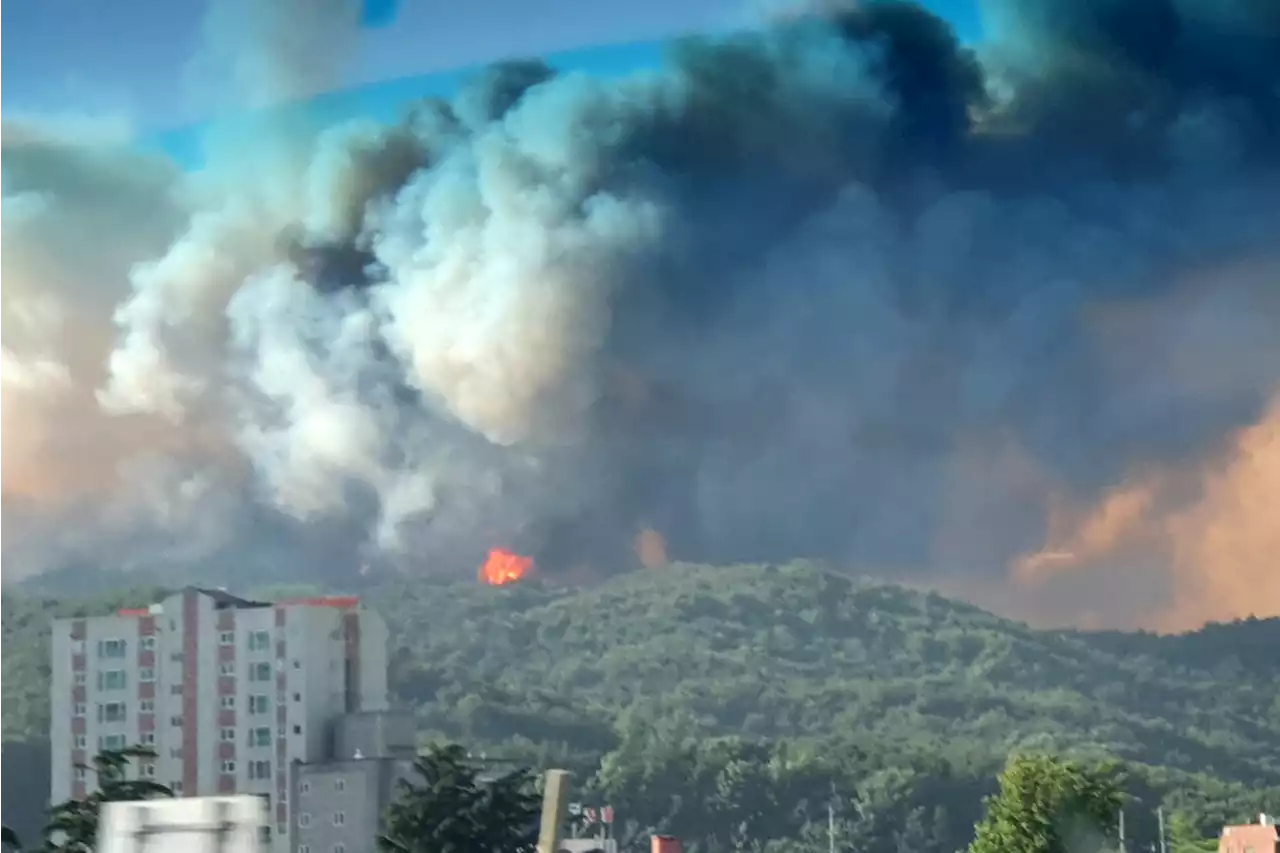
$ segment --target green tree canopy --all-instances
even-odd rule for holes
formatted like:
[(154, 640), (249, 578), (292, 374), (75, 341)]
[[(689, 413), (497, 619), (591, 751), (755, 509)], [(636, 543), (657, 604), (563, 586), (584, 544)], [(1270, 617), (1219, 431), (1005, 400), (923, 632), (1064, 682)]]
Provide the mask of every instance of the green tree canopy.
[(1117, 835), (1118, 815), (1123, 803), (1119, 777), (1113, 765), (1089, 766), (1048, 756), (1024, 756), (1011, 757), (1000, 777), (998, 794), (985, 799), (986, 813), (976, 828), (976, 836), (968, 851), (972, 853), (1079, 853), (1104, 850)]
[(464, 748), (455, 744), (433, 746), (415, 761), (414, 770), (419, 780), (400, 780), (400, 794), (387, 812), (387, 832), (378, 839), (379, 848), (388, 853), (530, 853), (536, 847), (540, 798), (536, 792), (532, 773), (522, 768), (489, 780), (481, 780), (477, 769), (468, 759)]
[(1168, 849), (1170, 853), (1211, 853), (1218, 849), (1218, 838), (1205, 838), (1198, 830), (1188, 815), (1181, 812), (1174, 812), (1170, 817), (1167, 833)]

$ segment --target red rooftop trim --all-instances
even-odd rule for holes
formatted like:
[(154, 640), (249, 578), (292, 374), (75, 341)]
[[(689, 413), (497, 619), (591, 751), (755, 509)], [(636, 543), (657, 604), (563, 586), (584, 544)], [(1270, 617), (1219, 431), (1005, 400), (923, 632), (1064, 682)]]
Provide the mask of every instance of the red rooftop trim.
[(351, 608), (359, 605), (360, 599), (356, 596), (324, 596), (322, 597), (310, 597), (287, 599), (277, 602), (280, 606), (312, 606), (342, 608)]

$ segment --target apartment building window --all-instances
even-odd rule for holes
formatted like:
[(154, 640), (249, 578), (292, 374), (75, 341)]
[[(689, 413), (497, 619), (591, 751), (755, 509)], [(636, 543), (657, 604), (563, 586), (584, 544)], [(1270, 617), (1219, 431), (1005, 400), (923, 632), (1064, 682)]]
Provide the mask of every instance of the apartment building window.
[(80, 749), (86, 748), (87, 744), (87, 735), (75, 735), (75, 748)]
[(74, 655), (82, 655), (85, 651), (85, 644), (83, 639), (76, 639), (71, 641), (71, 650)]
[(265, 714), (270, 711), (269, 697), (264, 694), (257, 694), (249, 697), (249, 712), (252, 715)]
[(225, 695), (220, 698), (220, 704), (223, 709), (233, 709), (235, 706), (235, 697), (230, 695)]
[(74, 673), (74, 685), (81, 686), (86, 684), (86, 673), (82, 671), (78, 671)]
[(303, 828), (309, 827), (311, 823), (311, 814), (304, 812), (299, 814), (298, 819), (298, 825)]
[(75, 703), (73, 709), (73, 715), (77, 717), (83, 717), (86, 713), (86, 703)]
[(308, 794), (310, 791), (310, 781), (301, 781), (299, 788), (301, 794)]
[(220, 633), (219, 641), (221, 645), (234, 645), (235, 640), (235, 636), (234, 632), (229, 631), (225, 631)]
[(182, 727), (184, 723), (183, 717), (181, 715), (171, 716), (170, 722), (171, 726), (176, 727)]
[(114, 669), (97, 672), (97, 686), (99, 691), (114, 690), (120, 690), (126, 688), (126, 672), (121, 669)]
[(336, 827), (345, 825), (345, 812), (341, 811), (335, 811), (332, 816), (332, 824)]
[(181, 663), (184, 658), (183, 652), (173, 652), (170, 656), (170, 661), (176, 663)]
[(233, 676), (235, 673), (235, 666), (234, 662), (225, 662), (220, 665), (220, 674), (224, 676)]
[(264, 662), (260, 662), (250, 665), (249, 676), (250, 681), (259, 682), (267, 682), (271, 680), (272, 674), (272, 668), (270, 663)]
[(171, 685), (171, 695), (179, 696), (183, 694), (183, 685), (180, 683)]
[(332, 853), (345, 853), (345, 845), (340, 842), (334, 844), (332, 848)]
[(141, 775), (145, 778), (154, 778), (156, 774), (156, 769), (154, 763), (145, 763), (141, 765)]
[(181, 759), (183, 756), (183, 751), (181, 747), (171, 748), (170, 753), (171, 758), (177, 759)]
[(254, 760), (249, 762), (249, 778), (259, 780), (269, 780), (271, 777), (271, 762), (268, 760)]
[(143, 713), (153, 713), (155, 708), (153, 699), (145, 699), (139, 701), (139, 711)]
[(155, 673), (154, 668), (148, 667), (144, 667), (139, 670), (139, 682), (155, 682)]
[(145, 732), (140, 735), (142, 745), (150, 746), (155, 744), (155, 736), (154, 732)]
[(249, 638), (248, 647), (250, 651), (261, 651), (270, 649), (270, 633), (265, 630), (256, 630), (250, 633)]
[(126, 654), (126, 641), (122, 639), (110, 639), (98, 641), (98, 657), (101, 659), (115, 659), (124, 658)]
[(124, 722), (126, 719), (126, 704), (121, 702), (98, 703), (98, 722)]
[(232, 760), (226, 760), (221, 763), (221, 772), (227, 774), (235, 773), (236, 768), (236, 762)]
[(115, 734), (111, 735), (101, 736), (98, 739), (98, 745), (99, 751), (116, 751), (124, 749), (126, 745), (125, 735), (121, 734)]
[(303, 844), (298, 846), (298, 853), (310, 853), (309, 845)]
[(334, 784), (335, 790), (341, 792), (345, 790), (345, 779), (340, 777), (336, 779)]
[(145, 651), (154, 651), (156, 643), (153, 635), (144, 636), (140, 641), (140, 648)]
[(234, 728), (225, 728), (225, 727), (220, 730), (220, 739), (224, 742), (234, 742), (236, 733)]
[(86, 768), (78, 765), (75, 769), (75, 776), (76, 780), (81, 781), (85, 781), (87, 773)]
[(269, 727), (257, 727), (250, 730), (249, 735), (249, 747), (262, 747), (271, 745), (271, 731)]

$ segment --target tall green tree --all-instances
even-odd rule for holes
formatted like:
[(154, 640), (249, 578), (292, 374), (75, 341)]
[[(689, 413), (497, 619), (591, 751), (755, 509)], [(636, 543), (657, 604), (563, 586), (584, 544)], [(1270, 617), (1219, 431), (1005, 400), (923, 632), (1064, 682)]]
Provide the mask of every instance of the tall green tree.
[(1218, 838), (1206, 838), (1197, 828), (1193, 820), (1183, 812), (1175, 811), (1170, 816), (1169, 824), (1167, 832), (1168, 850), (1172, 853), (1209, 853), (1218, 849)]
[(155, 752), (147, 747), (135, 746), (120, 750), (104, 751), (95, 756), (90, 765), (81, 765), (86, 772), (94, 776), (98, 787), (93, 793), (82, 799), (73, 798), (52, 807), (44, 831), (43, 850), (49, 853), (92, 853), (96, 845), (101, 806), (106, 803), (173, 797), (173, 792), (169, 787), (148, 778), (129, 778), (129, 769), (133, 762), (155, 759)]
[(1042, 755), (1011, 757), (999, 778), (999, 792), (985, 800), (985, 815), (976, 827), (976, 836), (969, 848), (969, 853), (1078, 853), (1113, 849), (1123, 797), (1117, 769), (1111, 765), (1088, 766), (1081, 763)]
[(482, 780), (477, 767), (469, 761), (465, 749), (455, 744), (433, 746), (413, 763), (416, 779), (401, 780), (399, 795), (387, 811), (386, 833), (378, 837), (379, 848), (387, 853), (531, 853), (536, 847), (541, 796), (535, 790), (534, 775), (527, 769), (516, 770), (489, 780)]

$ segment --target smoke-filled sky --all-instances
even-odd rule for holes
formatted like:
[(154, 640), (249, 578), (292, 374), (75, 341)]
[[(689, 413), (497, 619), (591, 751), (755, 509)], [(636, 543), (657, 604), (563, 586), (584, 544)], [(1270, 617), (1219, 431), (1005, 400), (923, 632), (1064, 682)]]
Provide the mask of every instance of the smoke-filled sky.
[[(646, 555), (714, 562), (818, 557), (851, 571), (942, 588), (1036, 622), (1182, 629), (1210, 619), (1280, 614), (1280, 15), (1274, 0), (986, 0), (986, 42), (964, 48), (944, 20), (909, 2), (837, 0), (781, 9), (747, 33), (674, 42), (662, 67), (611, 80), (555, 71), (537, 61), (507, 62), (478, 75), (449, 102), (424, 98), (390, 126), (361, 120), (322, 130), (282, 117), (208, 131), (205, 169), (192, 175), (154, 158), (69, 139), (65, 131), (6, 122), (3, 139), (3, 465), (5, 578), (83, 564), (195, 574), (351, 577), (364, 562), (411, 572), (470, 572), (494, 544), (534, 556), (542, 573), (634, 570)], [(234, 2), (214, 10), (196, 68), (255, 106), (326, 89), (360, 17), (352, 0)]]
[[(223, 89), (210, 81), (207, 66), (192, 68), (191, 53), (208, 50), (207, 25), (215, 10), (233, 8), (226, 0), (119, 0), (109, 3), (86, 3), (82, 0), (10, 0), (2, 9), (10, 37), (0, 58), (6, 83), (4, 114), (111, 114), (144, 129), (173, 127), (204, 119), (219, 108)], [(560, 0), (548, 5), (521, 0), (487, 0), (481, 4), (389, 0), (360, 0), (359, 32), (343, 62), (325, 83), (341, 89), (472, 66), (504, 57), (570, 52), (564, 59), (572, 63), (581, 48), (589, 48), (589, 59), (610, 67), (625, 66), (637, 50), (648, 54), (649, 41), (688, 31), (719, 31), (742, 25), (756, 9), (780, 0), (646, 0), (642, 2), (600, 3), (595, 0)], [(972, 0), (927, 0), (970, 34), (976, 26)]]

